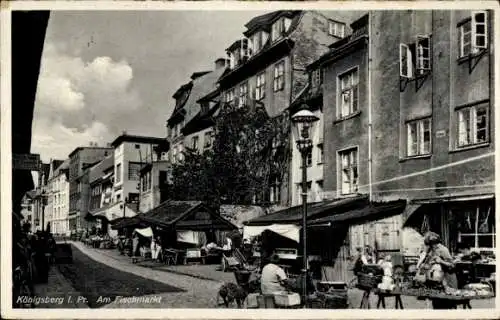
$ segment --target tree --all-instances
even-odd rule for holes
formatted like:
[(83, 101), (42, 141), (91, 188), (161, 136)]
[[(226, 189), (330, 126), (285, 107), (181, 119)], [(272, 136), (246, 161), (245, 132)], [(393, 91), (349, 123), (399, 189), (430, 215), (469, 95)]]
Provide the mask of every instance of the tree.
[(286, 179), (290, 149), (289, 136), (289, 120), (287, 112), (275, 118), (269, 118), (263, 105), (248, 106), (237, 108), (225, 103), (214, 121), (215, 134), (212, 149), (201, 154), (191, 149), (187, 149), (184, 153), (184, 160), (173, 167), (172, 178), (172, 196), (178, 200), (200, 200), (205, 201), (217, 208), (222, 204), (266, 204), (268, 191), (272, 183)]

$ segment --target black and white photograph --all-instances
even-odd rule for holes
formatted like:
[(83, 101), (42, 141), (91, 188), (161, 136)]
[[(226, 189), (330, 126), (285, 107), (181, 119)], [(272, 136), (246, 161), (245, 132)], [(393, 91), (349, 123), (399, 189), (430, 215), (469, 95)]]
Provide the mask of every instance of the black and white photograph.
[(496, 309), (495, 119), (496, 55), (498, 2), (486, 2), (462, 8), (455, 6), (393, 7), (331, 6), (252, 7), (251, 3), (233, 9), (190, 5), (188, 9), (121, 8), (77, 7), (32, 9), (11, 5), (1, 18), (8, 16), (8, 34), (2, 30), (2, 43), (8, 43), (10, 75), (3, 72), (2, 103), (2, 256), (11, 259), (2, 263), (2, 298), (2, 307), (12, 311), (50, 309), (188, 309), (239, 310), (243, 316), (258, 309), (286, 309), (371, 310), (375, 314), (384, 310), (454, 310), (469, 319), (476, 311)]

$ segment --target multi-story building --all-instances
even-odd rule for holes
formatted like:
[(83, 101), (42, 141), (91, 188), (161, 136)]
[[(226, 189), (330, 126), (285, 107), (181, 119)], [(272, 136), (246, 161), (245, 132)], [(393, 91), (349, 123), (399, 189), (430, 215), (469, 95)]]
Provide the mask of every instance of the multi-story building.
[[(172, 97), (177, 101), (173, 111), (167, 122), (168, 140), (170, 144), (169, 159), (173, 164), (183, 159), (183, 152), (185, 148), (194, 146), (199, 147), (203, 146), (211, 141), (212, 137), (210, 126), (202, 128), (196, 128), (199, 118), (214, 110), (213, 103), (209, 103), (211, 99), (210, 94), (218, 91), (216, 86), (218, 80), (225, 70), (226, 63), (225, 59), (220, 58), (215, 61), (215, 69), (212, 71), (196, 72), (192, 74), (190, 82), (181, 86)], [(183, 130), (188, 124), (191, 129), (187, 131), (185, 136)]]
[(169, 198), (169, 191), (168, 186), (170, 181), (171, 171), (171, 165), (169, 160), (159, 160), (147, 164), (140, 170), (140, 191), (139, 212), (147, 212), (156, 207), (161, 203), (165, 201)]
[(68, 179), (69, 173), (69, 159), (65, 160), (52, 160), (50, 163), (50, 170), (47, 187), (47, 204), (45, 210), (47, 223), (50, 223), (52, 233), (56, 235), (66, 235), (69, 230), (68, 214), (69, 212), (69, 183)]
[(399, 250), (416, 253), (423, 242), (406, 225), (421, 230), (431, 229), (441, 234), (446, 245), (454, 252), (458, 242), (466, 242), (473, 247), (488, 249), (495, 247), (494, 210), (494, 142), (493, 135), (494, 75), (492, 11), (382, 11), (370, 12), (352, 24), (353, 34), (331, 46), (331, 50), (308, 68), (312, 71), (319, 70), (323, 72), (324, 148), (325, 155), (324, 188), (337, 197), (348, 197), (365, 193), (371, 201), (386, 201), (405, 199), (409, 204), (403, 213), (350, 227), (351, 251), (357, 246), (376, 243), (386, 250)]
[[(274, 117), (282, 115), (300, 95), (308, 84), (308, 75), (306, 71), (306, 66), (328, 51), (328, 45), (342, 39), (350, 32), (348, 23), (360, 14), (354, 12), (338, 11), (276, 11), (252, 19), (245, 25), (247, 29), (243, 34), (243, 39), (234, 42), (227, 50), (230, 60), (230, 68), (224, 74), (219, 81), (221, 93), (225, 102), (235, 106), (252, 105), (259, 104), (264, 106), (269, 117)], [(269, 201), (283, 205), (296, 204), (301, 202), (297, 189), (301, 179), (300, 174), (301, 158), (298, 152), (294, 152), (290, 172), (284, 176), (286, 181), (270, 181), (271, 190), (264, 191), (269, 197)], [(321, 188), (322, 178), (321, 168), (313, 168), (310, 176), (315, 178), (313, 189), (316, 193)], [(317, 164), (320, 159), (316, 156), (320, 154), (321, 144), (319, 140), (315, 142), (310, 159)]]
[(114, 199), (113, 203), (138, 203), (140, 190), (140, 171), (142, 167), (148, 163), (155, 162), (161, 159), (163, 153), (163, 157), (168, 150), (168, 144), (165, 138), (130, 135), (124, 134), (115, 139), (111, 144), (114, 148), (114, 182), (113, 187)]
[(84, 174), (86, 169), (90, 166), (100, 161), (107, 156), (113, 153), (113, 148), (109, 147), (104, 147), (91, 146), (87, 147), (78, 147), (69, 154), (69, 192), (70, 196), (69, 213), (69, 227), (70, 231), (80, 231), (87, 228), (87, 224), (85, 218), (88, 212), (88, 200), (89, 186)]
[(113, 204), (114, 197), (113, 196), (114, 165), (114, 154), (110, 154), (100, 162), (93, 166), (89, 170), (89, 182), (90, 186), (89, 207), (89, 214), (97, 219), (96, 227), (101, 229), (105, 234), (109, 229), (109, 216), (98, 214)]

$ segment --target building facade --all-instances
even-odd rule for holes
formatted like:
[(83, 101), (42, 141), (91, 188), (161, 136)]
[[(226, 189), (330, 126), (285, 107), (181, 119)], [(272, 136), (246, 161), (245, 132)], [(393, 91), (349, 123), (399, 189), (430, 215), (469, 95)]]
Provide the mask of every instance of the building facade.
[(81, 231), (87, 228), (87, 221), (85, 218), (88, 212), (89, 187), (88, 182), (88, 174), (85, 174), (85, 170), (89, 168), (92, 165), (99, 162), (104, 158), (113, 153), (113, 148), (109, 147), (101, 147), (91, 146), (89, 147), (79, 147), (70, 153), (69, 158), (69, 192), (70, 196), (69, 213), (69, 229), (73, 232)]
[[(266, 109), (268, 116), (272, 118), (282, 115), (299, 96), (308, 85), (309, 79), (306, 66), (328, 51), (328, 45), (341, 39), (350, 32), (348, 23), (359, 13), (336, 11), (320, 12), (316, 11), (276, 11), (271, 13), (256, 17), (247, 23), (243, 39), (234, 42), (227, 50), (231, 62), (229, 70), (219, 80), (221, 93), (225, 103), (237, 106), (261, 104)], [(273, 181), (271, 188), (266, 194), (270, 197), (270, 201), (283, 206), (300, 203), (299, 190), (301, 158), (299, 153), (294, 150), (290, 170), (284, 181)], [(315, 180), (311, 184), (311, 200), (317, 196), (312, 195), (322, 188), (322, 165), (317, 166), (322, 146), (318, 139), (314, 145), (310, 159), (317, 164), (309, 172)], [(279, 186), (279, 190), (274, 186)]]
[(45, 209), (47, 222), (50, 223), (51, 231), (54, 235), (66, 235), (69, 231), (69, 223), (68, 219), (69, 209), (69, 159), (63, 161), (57, 160), (52, 160), (50, 164), (50, 171), (47, 186), (47, 204)]
[(34, 226), (35, 214), (35, 203), (34, 199), (35, 197), (35, 193), (33, 190), (26, 192), (21, 201), (21, 213), (23, 217), (24, 223), (29, 223), (32, 227)]
[(140, 191), (139, 212), (147, 212), (155, 208), (169, 198), (168, 189), (171, 173), (171, 163), (167, 160), (160, 160), (144, 165), (140, 172)]
[[(412, 230), (432, 230), (441, 234), (445, 243), (454, 252), (458, 242), (466, 242), (473, 247), (489, 249), (494, 248), (494, 165), (493, 114), (494, 93), (492, 13), (484, 11), (371, 11), (352, 24), (353, 35), (331, 46), (330, 52), (311, 65), (310, 70), (319, 69), (323, 72), (323, 87), (325, 172), (324, 189), (336, 197), (347, 197), (363, 194), (368, 195), (371, 201), (389, 201), (403, 199), (409, 204), (403, 214), (350, 227), (350, 249), (368, 244), (382, 246), (383, 250), (419, 253), (422, 238)], [(400, 26), (393, 32), (386, 32), (393, 26)]]
[(159, 160), (168, 150), (166, 138), (139, 136), (123, 134), (115, 139), (112, 143), (114, 150), (114, 181), (113, 185), (114, 203), (138, 203), (140, 191), (140, 171), (142, 167), (148, 163), (154, 162)]

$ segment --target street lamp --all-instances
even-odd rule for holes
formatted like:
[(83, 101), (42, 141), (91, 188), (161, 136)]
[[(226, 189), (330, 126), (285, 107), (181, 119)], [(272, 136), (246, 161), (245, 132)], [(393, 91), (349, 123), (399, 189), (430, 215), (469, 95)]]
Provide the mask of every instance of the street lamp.
[(303, 296), (304, 306), (306, 305), (307, 289), (307, 271), (308, 267), (307, 250), (307, 172), (307, 159), (308, 153), (312, 151), (313, 144), (312, 139), (312, 135), (314, 134), (315, 124), (320, 119), (311, 112), (312, 111), (307, 110), (307, 106), (304, 105), (302, 110), (299, 111), (292, 116), (293, 132), (298, 149), (302, 157), (302, 204), (303, 208), (302, 217), (302, 230), (303, 252)]

